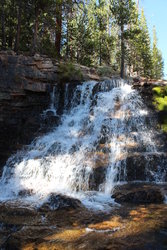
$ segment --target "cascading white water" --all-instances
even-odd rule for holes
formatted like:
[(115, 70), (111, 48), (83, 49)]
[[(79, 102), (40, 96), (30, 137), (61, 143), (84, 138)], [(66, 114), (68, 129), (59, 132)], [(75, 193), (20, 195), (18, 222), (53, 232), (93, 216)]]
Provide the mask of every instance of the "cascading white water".
[[(76, 87), (71, 103), (71, 107), (69, 111), (65, 110), (59, 126), (47, 134), (37, 139), (29, 146), (27, 150), (22, 150), (8, 160), (4, 169), (2, 177), (0, 181), (0, 200), (19, 199), (19, 192), (23, 190), (31, 190), (31, 196), (25, 196), (20, 199), (39, 204), (46, 200), (51, 193), (60, 193), (79, 198), (87, 207), (103, 208), (106, 203), (112, 202), (111, 196), (111, 192), (116, 183), (122, 181), (126, 181), (126, 159), (130, 149), (137, 147), (142, 149), (145, 153), (150, 152), (157, 152), (153, 138), (153, 134), (150, 128), (145, 121), (148, 112), (145, 107), (137, 91), (133, 90), (131, 86), (118, 79), (98, 83), (94, 81), (86, 82)], [(94, 176), (95, 171), (100, 167), (98, 162), (105, 162), (104, 171), (104, 178), (100, 180)], [(50, 108), (56, 114), (54, 103), (54, 95), (52, 95), (52, 104)], [(93, 180), (96, 184), (96, 188), (91, 188)], [(107, 153), (100, 148), (107, 149)], [(65, 99), (65, 108), (68, 105)], [(68, 91), (68, 85), (65, 90)]]
[(60, 95), (58, 91), (57, 90), (56, 86), (57, 85), (53, 86), (53, 91), (51, 92), (50, 99), (51, 99), (49, 108), (43, 112), (43, 116), (46, 117), (48, 113), (48, 112), (52, 112), (54, 116), (55, 115), (56, 117), (57, 113), (57, 108), (59, 101)]

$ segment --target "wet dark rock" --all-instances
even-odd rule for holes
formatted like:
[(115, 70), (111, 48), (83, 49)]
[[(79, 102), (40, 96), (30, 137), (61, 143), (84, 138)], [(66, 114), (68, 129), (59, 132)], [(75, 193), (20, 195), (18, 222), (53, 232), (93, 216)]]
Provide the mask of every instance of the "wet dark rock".
[(89, 188), (90, 190), (94, 190), (98, 191), (99, 189), (100, 184), (103, 184), (105, 180), (106, 172), (107, 168), (106, 168), (103, 166), (99, 166), (97, 167), (93, 170), (93, 171), (90, 176), (89, 183)]
[(47, 202), (42, 205), (39, 209), (39, 211), (57, 210), (64, 209), (76, 209), (81, 207), (81, 202), (77, 199), (63, 195), (59, 194), (52, 193), (49, 198)]
[[(4, 224), (8, 224), (8, 216), (13, 216), (12, 218), (16, 223), (16, 217), (19, 216), (25, 216), (25, 219), (27, 216), (29, 221), (29, 217), (34, 216), (37, 214), (36, 210), (33, 208), (26, 205), (24, 205), (18, 202), (2, 202), (4, 203), (0, 203), (0, 222), (3, 221), (6, 223)], [(11, 219), (10, 224), (13, 224)], [(19, 225), (19, 221), (17, 221), (18, 223)], [(5, 221), (3, 220), (4, 218), (5, 220)], [(5, 217), (4, 215), (5, 213)]]
[(32, 189), (28, 190), (24, 189), (24, 190), (19, 191), (18, 195), (22, 197), (27, 196), (31, 196), (33, 194), (33, 190)]
[[(155, 153), (149, 154), (143, 153), (132, 153), (128, 155), (120, 155), (120, 160), (118, 168), (118, 173), (114, 181), (129, 181), (127, 182), (136, 181), (145, 181), (156, 182), (160, 181), (167, 182), (167, 173), (166, 169), (167, 161), (167, 155), (164, 153), (159, 154)], [(94, 166), (92, 173), (90, 174), (89, 185), (90, 190), (98, 190), (100, 185), (105, 182), (107, 167), (110, 166), (109, 157), (109, 149), (107, 148), (107, 144), (102, 144), (98, 146), (98, 151), (94, 154), (93, 158)]]
[(99, 143), (102, 144), (103, 144), (107, 143), (110, 138), (111, 132), (112, 134), (111, 129), (109, 125), (102, 125), (102, 127), (100, 133)]
[(159, 187), (155, 185), (143, 184), (125, 184), (127, 185), (117, 186), (113, 192), (112, 198), (114, 198), (116, 202), (121, 203), (129, 203), (140, 204), (159, 203), (163, 203), (164, 199), (164, 197), (163, 193)]
[(158, 119), (160, 123), (163, 123), (165, 118), (167, 118), (167, 110), (161, 110), (163, 111), (159, 111), (158, 114)]
[(47, 127), (46, 128), (50, 126), (58, 126), (60, 122), (60, 119), (61, 117), (57, 115), (55, 115), (53, 111), (48, 111), (45, 116), (44, 118), (44, 122), (43, 122), (44, 124), (42, 125)]
[(101, 144), (106, 144), (104, 143), (108, 142), (108, 136), (107, 135), (105, 136), (101, 136), (99, 140), (100, 145)]
[(145, 172), (145, 165), (146, 161), (144, 157), (140, 156), (130, 156), (126, 158), (126, 180), (129, 181), (139, 180), (144, 181), (146, 177)]
[[(166, 172), (167, 157), (166, 153), (153, 153), (149, 154), (145, 153), (131, 153), (133, 154), (129, 154), (127, 158), (125, 159), (126, 163), (126, 179), (124, 179), (124, 175), (120, 176), (120, 181), (159, 181), (159, 178), (165, 182), (167, 181), (167, 170)], [(121, 165), (124, 169), (124, 163), (123, 161)], [(161, 176), (159, 176), (160, 174), (161, 173)], [(160, 169), (159, 168), (161, 168), (161, 172)]]

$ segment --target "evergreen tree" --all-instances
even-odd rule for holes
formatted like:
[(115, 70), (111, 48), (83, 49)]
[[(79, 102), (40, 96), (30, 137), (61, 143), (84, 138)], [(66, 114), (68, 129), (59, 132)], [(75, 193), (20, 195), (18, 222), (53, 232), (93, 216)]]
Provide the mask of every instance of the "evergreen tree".
[(141, 14), (140, 23), (140, 27), (141, 31), (139, 36), (138, 39), (138, 48), (140, 55), (142, 64), (141, 75), (146, 76), (144, 77), (149, 77), (151, 76), (152, 68), (152, 61), (151, 48), (151, 44), (149, 32), (146, 19), (144, 14), (144, 10), (142, 10)]
[(139, 9), (133, 0), (40, 0), (29, 0), (25, 1), (17, 0), (1, 0), (0, 7), (0, 16), (1, 20), (0, 33), (0, 49), (14, 49), (17, 53), (22, 52), (33, 54), (37, 52), (53, 57), (65, 59), (85, 65), (90, 66), (108, 66), (115, 70), (120, 71), (120, 76), (124, 78), (125, 66), (129, 67), (132, 73), (135, 71), (142, 76), (149, 77), (159, 78), (163, 76), (163, 62), (161, 53), (157, 46), (157, 39), (154, 31), (154, 40), (152, 50), (146, 19), (144, 15), (144, 10), (139, 16)]
[(128, 43), (128, 44), (127, 63), (129, 67), (129, 72), (133, 74), (134, 72), (138, 74), (138, 72), (140, 72), (142, 68), (141, 56), (140, 49), (140, 41), (139, 41), (141, 30), (140, 28), (139, 13), (138, 5), (136, 5), (134, 10), (135, 12), (136, 18), (136, 22), (132, 24), (130, 29)]
[(120, 28), (120, 32), (121, 48), (121, 70), (120, 75), (123, 79), (124, 78), (125, 64), (125, 49), (126, 51), (125, 44), (125, 35), (127, 40), (127, 36), (124, 34), (127, 34), (126, 29), (130, 27), (130, 26), (135, 20), (135, 15), (134, 17), (135, 9), (135, 2), (134, 4), (133, 0), (111, 0), (111, 11), (114, 17), (116, 22)]
[(108, 1), (104, 0), (100, 0), (96, 3), (96, 7), (95, 16), (97, 20), (97, 29), (98, 39), (98, 50), (99, 64), (101, 67), (102, 63), (102, 62), (109, 63), (110, 59), (109, 58), (109, 48), (111, 40), (110, 37), (111, 39), (109, 32), (109, 5)]
[(16, 37), (15, 41), (14, 50), (17, 52), (19, 50), (20, 40), (21, 27), (22, 11), (22, 1), (20, 0), (18, 0), (17, 17), (17, 24)]
[(152, 77), (156, 79), (159, 79), (163, 77), (163, 72), (164, 64), (161, 52), (158, 48), (157, 45), (157, 38), (155, 26), (154, 25), (153, 32), (153, 40), (152, 57), (152, 61), (153, 65), (152, 70)]

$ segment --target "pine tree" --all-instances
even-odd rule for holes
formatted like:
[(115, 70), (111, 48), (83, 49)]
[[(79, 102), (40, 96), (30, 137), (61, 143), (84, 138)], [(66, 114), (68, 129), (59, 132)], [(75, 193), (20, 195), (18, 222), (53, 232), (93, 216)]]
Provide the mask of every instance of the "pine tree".
[[(135, 20), (134, 14), (135, 12), (135, 2), (134, 4), (133, 0), (111, 0), (111, 11), (114, 17), (116, 22), (120, 28), (120, 32), (121, 50), (121, 70), (120, 75), (123, 79), (124, 78), (125, 64), (125, 51), (126, 49), (125, 44), (125, 40), (126, 28), (132, 24)], [(127, 39), (127, 36), (126, 37)]]
[(144, 14), (144, 10), (143, 9), (141, 13), (140, 24), (140, 29), (141, 31), (138, 38), (138, 49), (140, 56), (142, 65), (141, 74), (143, 76), (147, 77), (151, 77), (152, 69), (152, 61), (151, 48), (151, 44), (149, 32), (146, 19)]
[(153, 28), (153, 40), (152, 57), (152, 61), (153, 65), (152, 70), (152, 77), (156, 79), (159, 79), (163, 77), (163, 72), (164, 64), (161, 52), (158, 48), (157, 45), (157, 38), (155, 26)]
[(136, 5), (134, 10), (134, 14), (136, 17), (136, 19), (135, 23), (131, 24), (129, 32), (129, 38), (127, 43), (128, 45), (127, 61), (126, 63), (128, 64), (129, 68), (129, 73), (133, 73), (132, 74), (140, 72), (142, 68), (141, 56), (140, 54), (139, 39), (141, 31), (140, 27), (139, 16), (139, 12), (138, 5)]
[(62, 17), (63, 19), (62, 15), (63, 1), (61, 0), (57, 0), (56, 3), (56, 9), (55, 14), (56, 20), (55, 35), (55, 46), (57, 54), (57, 55), (60, 59), (61, 46), (62, 34)]
[(108, 31), (109, 27), (109, 5), (108, 1), (104, 0), (99, 0), (96, 4), (96, 9), (95, 16), (97, 20), (98, 38), (98, 48), (99, 64), (101, 67), (102, 63), (103, 62), (109, 62), (109, 54), (110, 36)]
[(163, 76), (163, 61), (161, 53), (158, 48), (156, 35), (154, 34), (153, 48), (151, 49), (150, 37), (144, 12), (143, 10), (139, 19), (139, 10), (134, 0), (41, 0), (29, 0), (25, 1), (17, 0), (1, 0), (0, 7), (0, 16), (1, 20), (0, 33), (0, 49), (14, 49), (17, 53), (22, 52), (36, 53), (37, 52), (53, 57), (65, 59), (85, 65), (90, 66), (106, 66), (114, 70), (120, 71), (120, 76), (124, 78), (125, 66), (129, 67), (131, 71), (135, 71), (142, 76), (149, 77), (159, 78)]
[(16, 36), (14, 50), (17, 52), (19, 50), (20, 40), (21, 26), (22, 10), (22, 1), (20, 0), (18, 0), (17, 16), (17, 27)]

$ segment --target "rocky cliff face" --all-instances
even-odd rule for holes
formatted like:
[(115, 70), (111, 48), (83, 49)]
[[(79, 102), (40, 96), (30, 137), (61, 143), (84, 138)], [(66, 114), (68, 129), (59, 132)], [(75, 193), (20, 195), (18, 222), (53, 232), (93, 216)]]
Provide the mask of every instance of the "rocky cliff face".
[(33, 57), (18, 56), (1, 52), (0, 55), (0, 169), (4, 164), (8, 157), (22, 146), (27, 144), (36, 136), (40, 126), (41, 116), (41, 112), (48, 107), (50, 99), (50, 91), (53, 85), (57, 83), (57, 66), (53, 64), (51, 60), (46, 57), (41, 57), (37, 55)]

